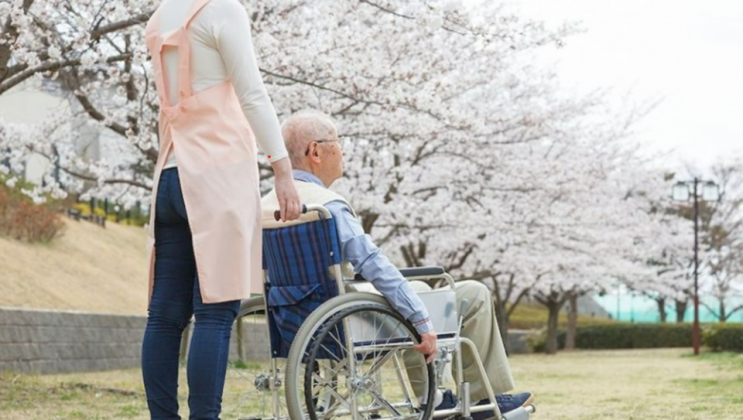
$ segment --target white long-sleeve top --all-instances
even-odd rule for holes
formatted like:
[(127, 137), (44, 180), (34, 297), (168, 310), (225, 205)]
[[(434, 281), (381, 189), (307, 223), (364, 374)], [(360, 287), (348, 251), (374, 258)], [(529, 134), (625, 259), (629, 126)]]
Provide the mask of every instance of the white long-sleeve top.
[[(281, 134), (279, 122), (274, 108), (263, 83), (255, 57), (251, 34), (251, 26), (246, 10), (238, 0), (211, 0), (194, 18), (189, 28), (191, 52), (191, 72), (192, 92), (195, 93), (224, 82), (229, 79), (232, 83), (243, 112), (257, 139), (259, 146), (272, 162), (288, 156)], [(164, 0), (160, 6), (160, 30), (161, 35), (182, 26), (195, 0)], [(165, 46), (163, 52), (163, 65), (167, 81), (173, 81), (167, 87), (170, 104), (175, 104), (178, 100), (177, 71), (178, 57), (177, 48)], [(164, 167), (175, 167), (175, 157), (172, 153)]]

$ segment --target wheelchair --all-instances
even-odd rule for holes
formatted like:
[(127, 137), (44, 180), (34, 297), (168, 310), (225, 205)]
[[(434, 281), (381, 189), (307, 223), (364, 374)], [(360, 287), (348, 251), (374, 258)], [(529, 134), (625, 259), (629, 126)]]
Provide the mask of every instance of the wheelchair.
[[(336, 420), (468, 419), (475, 411), (494, 411), (499, 420), (526, 420), (535, 410), (533, 404), (501, 415), (493, 397), (489, 405), (471, 406), (468, 383), (462, 377), (461, 346), (475, 347), (471, 341), (459, 335), (461, 308), (456, 307), (453, 278), (440, 267), (407, 268), (399, 270), (407, 280), (443, 280), (452, 287), (419, 294), (427, 308), (437, 333), (438, 355), (434, 363), (427, 364), (424, 356), (411, 348), (421, 340), (415, 328), (406, 320), (378, 293), (361, 291), (368, 282), (357, 275), (344, 277), (335, 224), (330, 212), (321, 205), (306, 205), (299, 220), (283, 223), (264, 220), (263, 243), (264, 294), (242, 302), (235, 328), (237, 360), (230, 361), (223, 410), (223, 416), (236, 416), (242, 420), (282, 420), (287, 419)], [(419, 397), (432, 402), (438, 386), (453, 385), (460, 402), (454, 409), (435, 411), (431, 404), (419, 404)], [(260, 340), (270, 341), (270, 347), (255, 349), (250, 344)], [(479, 357), (477, 362), (483, 379), (486, 374)], [(484, 379), (489, 394), (494, 395), (488, 380)], [(455, 378), (450, 375), (452, 365), (457, 366)]]

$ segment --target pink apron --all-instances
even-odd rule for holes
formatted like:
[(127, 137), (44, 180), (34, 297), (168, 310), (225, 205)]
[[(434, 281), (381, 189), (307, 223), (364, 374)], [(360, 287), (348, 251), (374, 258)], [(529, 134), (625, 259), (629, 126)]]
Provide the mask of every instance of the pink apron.
[[(170, 152), (175, 149), (180, 180), (192, 235), (193, 245), (202, 298), (206, 304), (248, 298), (252, 289), (260, 292), (262, 281), (261, 256), (261, 217), (259, 183), (255, 140), (230, 80), (197, 93), (192, 93), (190, 75), (191, 56), (188, 30), (190, 22), (210, 0), (196, 0), (193, 5), (183, 26), (162, 36), (159, 32), (159, 10), (151, 17), (146, 29), (147, 44), (151, 54), (156, 84), (161, 106), (159, 119), (160, 151), (154, 174), (154, 185), (151, 200), (148, 250), (150, 254), (150, 298), (154, 281), (154, 237), (155, 207), (160, 174)], [(169, 103), (161, 54), (165, 45), (178, 48), (178, 81), (170, 81), (178, 83), (179, 101), (175, 104)]]

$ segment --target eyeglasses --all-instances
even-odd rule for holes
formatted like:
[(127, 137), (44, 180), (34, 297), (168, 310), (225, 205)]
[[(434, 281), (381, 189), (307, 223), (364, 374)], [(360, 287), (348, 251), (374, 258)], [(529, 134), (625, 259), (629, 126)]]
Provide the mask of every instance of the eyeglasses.
[(343, 148), (344, 138), (340, 138), (332, 139), (327, 139), (315, 140), (311, 142), (310, 142), (304, 156), (308, 156), (310, 151), (311, 145), (313, 142), (319, 144), (326, 143), (330, 143), (337, 142), (341, 148), (342, 149)]

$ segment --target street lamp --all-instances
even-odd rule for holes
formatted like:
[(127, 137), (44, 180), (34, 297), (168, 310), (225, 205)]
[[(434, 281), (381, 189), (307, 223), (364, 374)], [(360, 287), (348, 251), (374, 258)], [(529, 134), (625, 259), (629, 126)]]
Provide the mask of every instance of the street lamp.
[[(695, 177), (692, 181), (679, 181), (673, 188), (673, 199), (677, 201), (689, 201), (691, 197), (694, 203), (694, 295), (693, 299), (694, 311), (694, 317), (692, 335), (694, 354), (698, 356), (700, 349), (700, 340), (699, 311), (698, 278), (699, 265), (698, 252), (699, 201), (718, 201), (720, 198), (719, 186), (711, 181), (704, 182), (700, 179)], [(699, 189), (700, 183), (703, 185), (700, 198)]]

